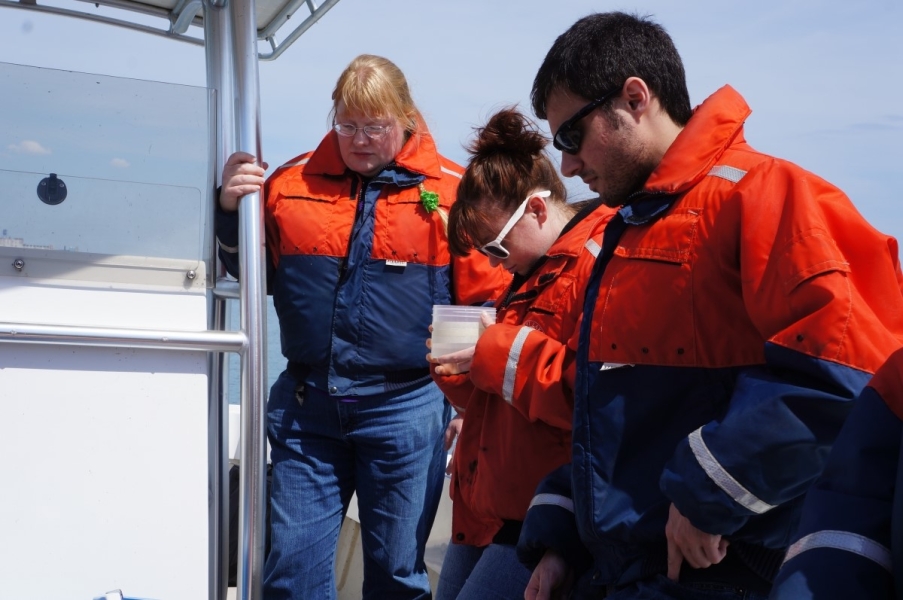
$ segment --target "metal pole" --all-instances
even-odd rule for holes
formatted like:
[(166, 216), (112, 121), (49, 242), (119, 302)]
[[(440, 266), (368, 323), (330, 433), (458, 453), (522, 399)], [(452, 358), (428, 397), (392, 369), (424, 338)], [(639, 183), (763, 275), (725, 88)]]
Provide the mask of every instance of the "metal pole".
[[(228, 584), (229, 547), (229, 507), (228, 406), (225, 391), (227, 387), (224, 368), (227, 358), (223, 353), (209, 353), (208, 401), (208, 456), (210, 497), (209, 526), (209, 600), (226, 600)], [(218, 298), (210, 298), (210, 328), (220, 330), (226, 329), (226, 307), (225, 300)]]
[[(237, 595), (240, 600), (261, 600), (265, 525), (265, 477), (266, 457), (264, 401), (266, 396), (265, 383), (265, 257), (261, 198), (259, 192), (242, 197), (239, 208), (240, 233), (239, 240), (241, 327), (247, 336), (248, 346), (241, 358), (241, 471), (240, 486)], [(253, 154), (261, 162), (259, 94), (257, 53), (257, 31), (253, 0), (231, 0), (232, 33), (232, 54), (236, 99), (237, 149)]]
[(0, 343), (15, 343), (117, 348), (134, 348), (164, 350), (176, 350), (214, 352), (246, 352), (247, 341), (242, 332), (157, 330), (84, 326), (52, 325), (0, 322)]
[[(209, 523), (209, 600), (226, 600), (228, 585), (229, 547), (228, 406), (224, 391), (227, 386), (225, 375), (226, 356), (221, 353), (209, 353), (208, 453), (210, 500)], [(211, 205), (207, 209), (208, 226), (212, 226), (216, 189), (221, 183), (222, 169), (226, 158), (234, 148), (234, 130), (231, 51), (226, 47), (231, 31), (228, 11), (209, 0), (204, 1), (204, 30), (207, 86), (215, 91), (213, 133), (216, 141), (211, 159), (213, 174), (210, 193)], [(226, 330), (226, 300), (215, 291), (208, 296), (210, 321), (208, 327), (213, 330)], [(208, 254), (217, 268), (212, 271), (218, 274), (216, 281), (224, 274), (224, 269), (216, 258), (216, 243), (212, 234), (209, 239)]]

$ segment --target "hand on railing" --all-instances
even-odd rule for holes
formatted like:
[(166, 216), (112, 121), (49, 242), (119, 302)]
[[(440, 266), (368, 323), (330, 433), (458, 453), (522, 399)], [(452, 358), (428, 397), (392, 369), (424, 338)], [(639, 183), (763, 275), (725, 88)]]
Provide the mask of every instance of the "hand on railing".
[(268, 165), (264, 162), (262, 166), (258, 165), (254, 156), (244, 152), (236, 152), (231, 155), (224, 166), (222, 179), (223, 183), (219, 201), (221, 208), (227, 212), (237, 211), (239, 199), (243, 196), (261, 191), (265, 181), (265, 175)]

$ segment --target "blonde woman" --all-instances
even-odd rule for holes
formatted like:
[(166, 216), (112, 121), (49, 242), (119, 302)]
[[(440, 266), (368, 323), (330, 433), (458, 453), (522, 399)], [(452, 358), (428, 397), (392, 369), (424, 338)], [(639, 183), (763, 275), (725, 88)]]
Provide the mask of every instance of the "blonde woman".
[[(420, 599), (432, 596), (422, 555), (441, 492), (445, 461), (444, 435), (451, 409), (433, 381), (422, 348), (434, 304), (481, 304), (498, 297), (510, 279), (505, 271), (490, 267), (482, 257), (451, 257), (444, 225), (463, 169), (440, 154), (413, 100), (403, 73), (389, 59), (365, 54), (354, 59), (340, 76), (333, 92), (333, 125), (316, 150), (295, 158), (276, 170), (265, 182), (265, 215), (270, 271), (269, 284), (281, 327), (282, 351), (289, 362), (270, 392), (267, 418), (273, 465), (272, 546), (266, 562), (264, 587), (266, 599), (330, 599), (335, 597), (334, 564), (338, 534), (352, 494), (357, 492), (364, 557), (363, 599)], [(264, 186), (264, 170), (251, 155), (238, 153), (225, 165), (216, 226), (222, 258), (232, 272), (237, 273), (237, 199)]]

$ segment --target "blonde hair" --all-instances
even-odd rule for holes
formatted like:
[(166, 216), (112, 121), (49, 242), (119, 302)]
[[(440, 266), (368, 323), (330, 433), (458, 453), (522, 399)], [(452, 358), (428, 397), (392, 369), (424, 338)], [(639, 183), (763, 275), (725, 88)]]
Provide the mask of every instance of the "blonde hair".
[(387, 116), (396, 118), (408, 133), (416, 133), (422, 122), (421, 114), (415, 105), (406, 79), (401, 70), (392, 61), (379, 56), (363, 54), (355, 58), (340, 75), (332, 94), (333, 106), (330, 117), (334, 118), (340, 102), (350, 111), (373, 117)]
[[(398, 66), (386, 58), (374, 55), (362, 54), (355, 58), (340, 75), (332, 94), (333, 106), (330, 116), (334, 120), (340, 102), (344, 103), (347, 110), (373, 117), (389, 116), (396, 118), (408, 134), (418, 133), (423, 125), (424, 121), (413, 100), (406, 78)], [(448, 213), (440, 207), (436, 207), (443, 226), (443, 231), (447, 237), (448, 225)]]

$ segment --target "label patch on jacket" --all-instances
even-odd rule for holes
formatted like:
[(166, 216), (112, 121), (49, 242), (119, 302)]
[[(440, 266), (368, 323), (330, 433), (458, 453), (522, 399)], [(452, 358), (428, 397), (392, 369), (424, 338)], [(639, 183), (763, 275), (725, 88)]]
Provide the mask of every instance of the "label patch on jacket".
[(544, 329), (541, 323), (540, 323), (535, 320), (527, 318), (523, 323), (523, 327), (528, 327), (537, 331), (544, 333)]
[(616, 369), (626, 367), (631, 367), (635, 364), (624, 363), (620, 363), (608, 362), (602, 364), (599, 371), (604, 371)]
[(405, 268), (408, 263), (405, 261), (397, 260), (393, 260), (387, 259), (386, 264), (388, 267)]

